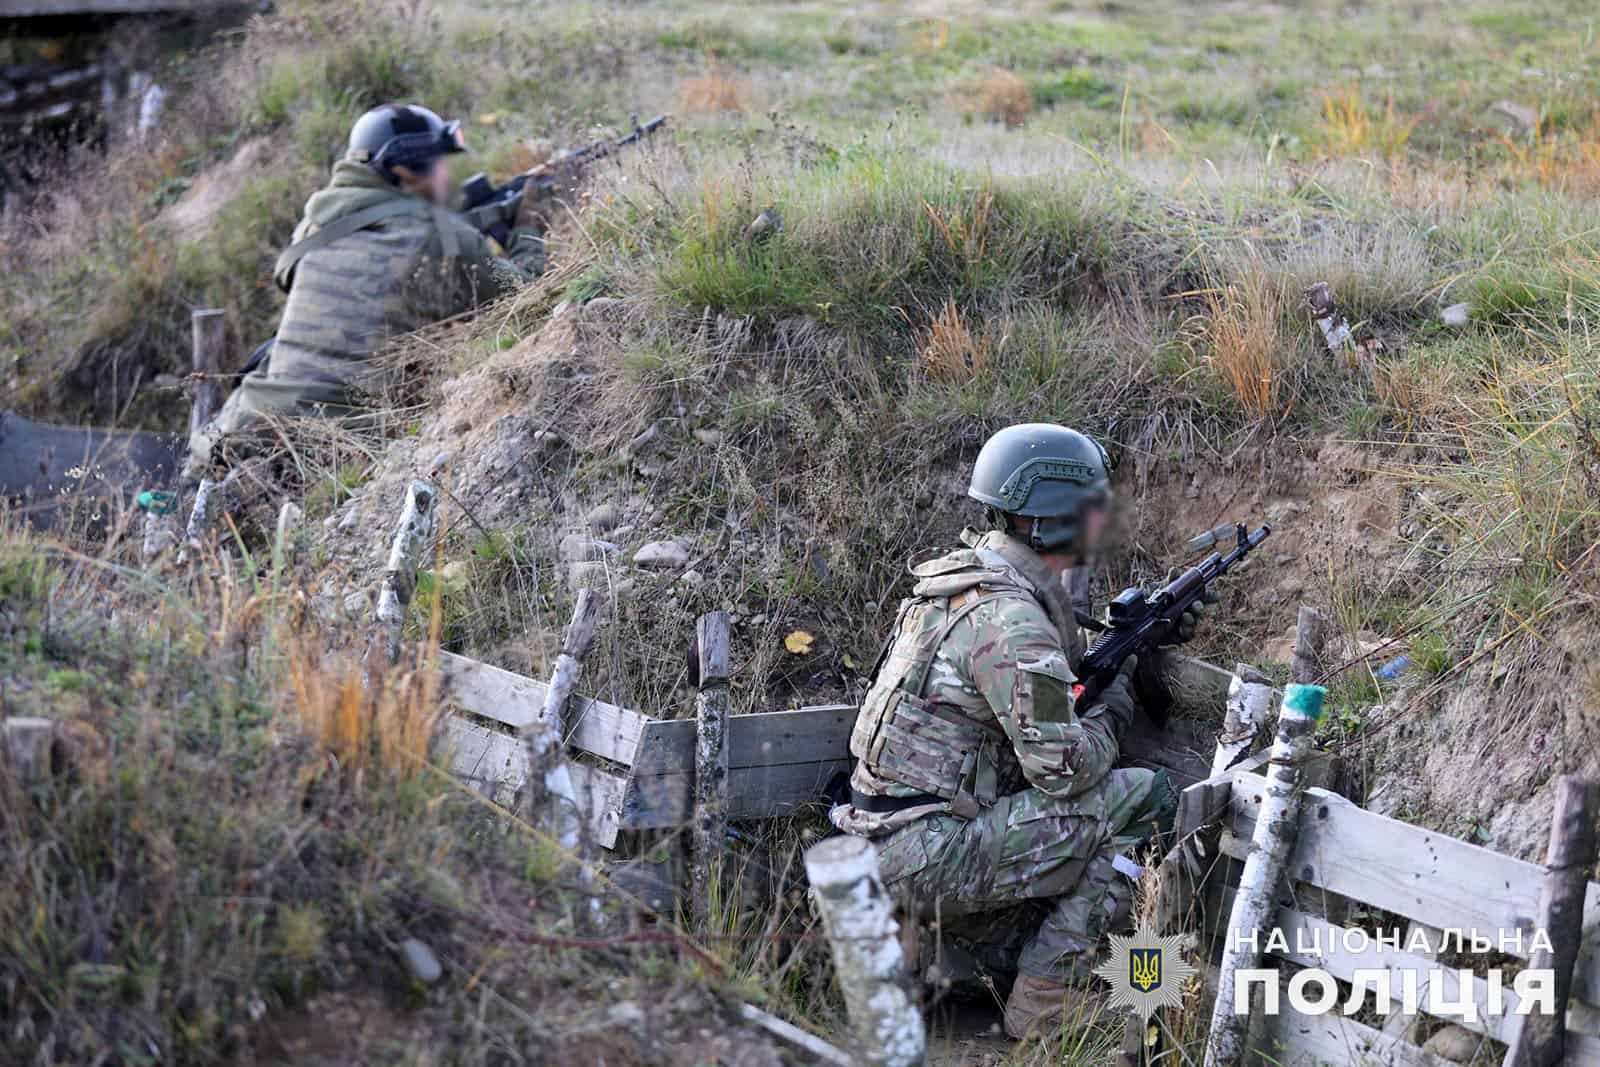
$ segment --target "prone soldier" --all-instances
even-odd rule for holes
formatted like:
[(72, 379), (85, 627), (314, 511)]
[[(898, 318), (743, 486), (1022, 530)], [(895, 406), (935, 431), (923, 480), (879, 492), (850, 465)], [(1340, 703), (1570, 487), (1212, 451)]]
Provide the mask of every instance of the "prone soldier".
[[(183, 480), (192, 483), (209, 473), (219, 441), (272, 415), (352, 416), (360, 413), (359, 393), (369, 378), (371, 357), (390, 339), (496, 299), (543, 273), (545, 233), (554, 185), (528, 183), (518, 198), (492, 206), (493, 218), (461, 215), (448, 207), (455, 194), (448, 157), (466, 151), (461, 125), (420, 106), (389, 104), (368, 111), (352, 127), (345, 155), (336, 163), (328, 186), (309, 197), (292, 243), (278, 258), (274, 280), (289, 294), (280, 325), (263, 362), (251, 368), (215, 418), (192, 435)], [(497, 254), (483, 230), (510, 231), (501, 254)]]

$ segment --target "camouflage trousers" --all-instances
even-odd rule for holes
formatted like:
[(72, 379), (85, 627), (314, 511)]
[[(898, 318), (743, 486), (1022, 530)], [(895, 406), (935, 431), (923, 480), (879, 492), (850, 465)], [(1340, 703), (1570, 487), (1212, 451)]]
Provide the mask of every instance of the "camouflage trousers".
[[(245, 376), (238, 387), (227, 398), (219, 412), (207, 423), (190, 434), (188, 452), (180, 480), (191, 484), (214, 473), (213, 466), (225, 460), (219, 451), (226, 438), (240, 438), (272, 417), (303, 415), (346, 417), (357, 410), (349, 405), (342, 390), (336, 387), (270, 377), (264, 368)], [(239, 442), (245, 453), (250, 451), (248, 442)]]
[(1023, 944), (1018, 966), (1023, 973), (1046, 979), (1076, 980), (1089, 977), (1104, 933), (1131, 913), (1133, 882), (1113, 865), (1116, 856), (1130, 854), (1169, 828), (1178, 800), (1165, 771), (1116, 769), (1095, 787), (1071, 798), (1055, 798), (1033, 788), (1004, 797), (970, 821), (948, 814), (930, 815), (879, 840), (880, 869), (886, 885), (904, 903), (923, 917), (958, 920), (1029, 902), (1043, 902), (1048, 909), (1040, 925)]

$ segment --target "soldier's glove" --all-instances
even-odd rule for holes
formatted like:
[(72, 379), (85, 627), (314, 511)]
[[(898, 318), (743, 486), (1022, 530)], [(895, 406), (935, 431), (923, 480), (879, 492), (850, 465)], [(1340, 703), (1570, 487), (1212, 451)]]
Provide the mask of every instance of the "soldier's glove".
[(1130, 655), (1124, 663), (1113, 681), (1102, 690), (1095, 706), (1101, 708), (1117, 722), (1119, 736), (1133, 719), (1136, 705), (1133, 693), (1133, 678), (1139, 662), (1137, 655)]
[[(1179, 617), (1173, 630), (1173, 643), (1178, 644), (1186, 643), (1192, 639), (1210, 606), (1218, 603), (1219, 595), (1208, 587), (1195, 602), (1189, 605)], [(1169, 583), (1183, 574), (1182, 568), (1173, 568), (1169, 573), (1167, 579)]]
[(547, 172), (537, 181), (530, 181), (525, 184), (513, 220), (513, 228), (533, 230), (541, 234), (548, 230), (553, 220), (556, 208), (561, 204), (573, 205), (581, 189), (582, 166), (579, 162), (563, 163), (558, 159), (551, 163)]

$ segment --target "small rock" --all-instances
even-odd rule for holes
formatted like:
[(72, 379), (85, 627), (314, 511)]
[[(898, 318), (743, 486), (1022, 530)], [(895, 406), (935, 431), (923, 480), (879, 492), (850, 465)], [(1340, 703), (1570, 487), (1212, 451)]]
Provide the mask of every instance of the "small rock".
[(357, 616), (364, 615), (368, 610), (368, 596), (366, 591), (358, 589), (347, 593), (343, 599), (343, 607), (347, 616)]
[(1471, 305), (1466, 302), (1461, 302), (1444, 307), (1440, 313), (1441, 322), (1445, 325), (1455, 327), (1465, 326), (1470, 322), (1471, 314)]
[(699, 588), (704, 582), (704, 577), (696, 570), (691, 569), (684, 572), (680, 580), (686, 585), (692, 588)]
[(656, 569), (672, 569), (686, 566), (689, 558), (688, 550), (678, 541), (657, 541), (645, 544), (634, 555), (633, 562), (638, 566)]
[(566, 440), (559, 432), (547, 429), (537, 431), (534, 435), (534, 440), (544, 451), (552, 451), (566, 444)]
[(576, 562), (605, 559), (617, 552), (618, 546), (611, 542), (594, 539), (585, 534), (573, 532), (564, 536), (559, 546), (559, 553), (562, 559), (568, 562)]
[(609, 321), (620, 317), (626, 309), (626, 303), (622, 299), (601, 296), (592, 298), (582, 306), (581, 318), (586, 321)]
[(1466, 1063), (1472, 1060), (1483, 1043), (1483, 1039), (1458, 1025), (1450, 1024), (1429, 1037), (1423, 1046), (1424, 1051), (1431, 1053), (1451, 1062)]
[(625, 1001), (614, 1005), (607, 1011), (607, 1017), (612, 1024), (620, 1027), (635, 1028), (644, 1024), (646, 1020), (645, 1012), (634, 1001)]
[(720, 430), (703, 428), (693, 430), (693, 435), (701, 444), (714, 448), (721, 444), (724, 439), (724, 435)]
[(1518, 128), (1519, 132), (1529, 133), (1539, 129), (1540, 117), (1537, 109), (1507, 100), (1501, 100), (1492, 105), (1489, 110), (1508, 119)]
[(585, 516), (586, 523), (592, 528), (598, 531), (609, 531), (618, 526), (620, 519), (620, 511), (614, 503), (602, 503), (590, 509)]
[(402, 961), (407, 971), (413, 979), (425, 985), (431, 985), (438, 981), (442, 975), (442, 967), (436, 956), (429, 946), (417, 939), (411, 937), (400, 944), (400, 952)]
[(342, 532), (347, 532), (355, 528), (359, 522), (359, 514), (356, 508), (352, 507), (347, 507), (338, 522), (337, 529)]

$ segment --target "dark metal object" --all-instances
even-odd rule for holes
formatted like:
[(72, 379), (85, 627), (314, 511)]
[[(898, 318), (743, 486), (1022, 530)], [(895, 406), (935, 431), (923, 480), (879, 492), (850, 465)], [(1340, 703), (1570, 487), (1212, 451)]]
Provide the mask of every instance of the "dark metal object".
[[(1173, 642), (1177, 623), (1186, 609), (1204, 596), (1211, 582), (1223, 575), (1270, 535), (1271, 528), (1265, 524), (1252, 533), (1242, 524), (1236, 525), (1237, 546), (1226, 555), (1214, 553), (1150, 595), (1137, 586), (1123, 591), (1109, 605), (1106, 630), (1089, 646), (1078, 672), (1082, 683), (1075, 694), (1080, 706), (1089, 707), (1114, 680), (1128, 657)], [(1156, 725), (1164, 725), (1174, 701), (1152, 657), (1145, 657), (1136, 673), (1135, 684), (1140, 706)]]

